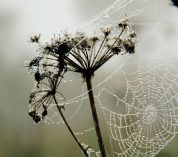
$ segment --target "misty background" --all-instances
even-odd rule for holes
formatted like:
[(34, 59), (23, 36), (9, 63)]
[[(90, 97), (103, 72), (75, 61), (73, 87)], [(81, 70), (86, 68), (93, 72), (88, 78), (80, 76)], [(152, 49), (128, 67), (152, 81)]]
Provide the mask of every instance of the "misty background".
[[(75, 143), (65, 126), (62, 124), (51, 124), (49, 125), (41, 123), (37, 125), (33, 123), (31, 119), (28, 115), (28, 97), (34, 86), (31, 78), (24, 66), (24, 61), (29, 60), (35, 56), (37, 47), (34, 45), (28, 42), (30, 36), (37, 33), (41, 33), (43, 40), (46, 41), (63, 30), (73, 29), (79, 27), (88, 19), (109, 5), (112, 4), (113, 0), (40, 0), (1, 0), (0, 3), (0, 157), (81, 157), (81, 151)], [(178, 53), (178, 8), (172, 6), (169, 0), (150, 0), (145, 7), (142, 14), (132, 19), (133, 26), (139, 36), (138, 49), (135, 55), (130, 57), (129, 62), (141, 59), (140, 60), (147, 58), (158, 58), (171, 55)], [(163, 150), (156, 156), (163, 157), (177, 157), (178, 152), (177, 148), (178, 142), (178, 136)], [(77, 131), (80, 126), (78, 122), (72, 122), (72, 128)], [(96, 141), (90, 141), (90, 135), (86, 139), (92, 143), (96, 143)], [(82, 124), (82, 119), (85, 118), (85, 114), (81, 114), (84, 116), (79, 118)], [(73, 89), (75, 85), (71, 84), (69, 88)], [(78, 78), (78, 82), (83, 82)]]

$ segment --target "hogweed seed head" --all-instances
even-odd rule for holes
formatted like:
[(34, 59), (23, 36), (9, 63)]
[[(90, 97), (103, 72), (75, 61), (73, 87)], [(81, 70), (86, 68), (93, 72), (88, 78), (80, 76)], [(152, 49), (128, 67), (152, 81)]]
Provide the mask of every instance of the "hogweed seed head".
[(54, 95), (58, 94), (65, 99), (63, 95), (58, 91), (59, 84), (63, 78), (63, 76), (67, 71), (71, 71), (76, 72), (81, 74), (84, 79), (92, 77), (96, 71), (110, 59), (116, 55), (131, 54), (135, 53), (136, 33), (132, 29), (127, 20), (125, 20), (112, 27), (108, 27), (102, 28), (100, 33), (98, 35), (88, 36), (82, 32), (78, 32), (73, 35), (65, 32), (57, 37), (52, 38), (50, 42), (43, 44), (39, 43), (40, 35), (35, 36), (31, 37), (31, 41), (39, 44), (39, 55), (33, 59), (26, 65), (29, 69), (33, 76), (36, 83), (35, 89), (34, 89), (29, 98), (29, 114), (36, 123), (42, 120), (46, 117), (48, 113), (47, 111), (50, 104), (53, 101)]

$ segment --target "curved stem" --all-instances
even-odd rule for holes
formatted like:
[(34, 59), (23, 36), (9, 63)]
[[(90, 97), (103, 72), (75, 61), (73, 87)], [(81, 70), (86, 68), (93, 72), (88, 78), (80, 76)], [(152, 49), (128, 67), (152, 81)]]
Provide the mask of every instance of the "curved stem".
[(96, 134), (98, 139), (98, 142), (101, 153), (101, 157), (106, 157), (106, 153), (104, 145), (104, 142), (102, 136), (100, 127), (97, 113), (95, 103), (93, 92), (92, 87), (91, 77), (86, 77), (86, 82), (88, 91), (89, 101), (90, 99), (90, 104), (92, 112), (93, 119), (95, 127)]
[(74, 133), (73, 132), (66, 119), (61, 110), (61, 107), (59, 106), (56, 98), (54, 94), (53, 97), (56, 104), (58, 110), (65, 124), (70, 132), (74, 139), (77, 143), (81, 150), (82, 150), (86, 157), (90, 157), (89, 156), (87, 153), (87, 151), (86, 151), (78, 140)]

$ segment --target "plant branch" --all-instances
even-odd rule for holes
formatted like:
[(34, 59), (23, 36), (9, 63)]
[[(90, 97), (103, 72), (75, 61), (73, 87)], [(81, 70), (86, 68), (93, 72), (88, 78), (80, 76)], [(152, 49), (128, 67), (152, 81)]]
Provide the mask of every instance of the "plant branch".
[(90, 99), (90, 104), (92, 112), (93, 119), (96, 133), (97, 134), (98, 142), (101, 153), (101, 157), (106, 157), (106, 153), (103, 140), (100, 127), (97, 113), (95, 103), (93, 92), (92, 87), (91, 77), (86, 77), (86, 82), (88, 91), (89, 101)]
[(56, 104), (58, 110), (65, 124), (70, 132), (74, 139), (77, 143), (81, 150), (82, 150), (86, 157), (89, 157), (86, 150), (85, 150), (77, 138), (73, 132), (66, 119), (61, 110), (61, 107), (59, 106), (56, 98), (54, 94), (53, 96), (54, 100)]

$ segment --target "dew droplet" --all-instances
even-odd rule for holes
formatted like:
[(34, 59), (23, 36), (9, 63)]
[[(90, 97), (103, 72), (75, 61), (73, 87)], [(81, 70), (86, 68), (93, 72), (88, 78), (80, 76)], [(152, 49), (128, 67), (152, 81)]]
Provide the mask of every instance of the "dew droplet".
[(68, 81), (64, 80), (62, 81), (65, 83)]
[(105, 13), (104, 18), (109, 18), (109, 16), (110, 15), (106, 14)]

